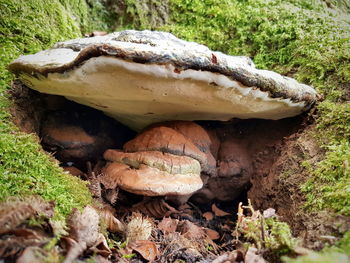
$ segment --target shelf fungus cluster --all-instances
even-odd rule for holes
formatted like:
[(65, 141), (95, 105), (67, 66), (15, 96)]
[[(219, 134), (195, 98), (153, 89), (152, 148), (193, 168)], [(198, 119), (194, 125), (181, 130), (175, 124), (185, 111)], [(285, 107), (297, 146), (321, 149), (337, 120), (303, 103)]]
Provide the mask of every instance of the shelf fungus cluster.
[[(127, 30), (106, 35), (72, 40), (58, 43), (52, 48), (33, 55), (22, 56), (11, 63), (8, 68), (27, 86), (41, 93), (63, 96), (69, 100), (98, 110), (136, 131), (141, 131), (134, 139), (127, 141), (121, 149), (113, 145), (113, 140), (102, 142), (106, 134), (111, 138), (111, 132), (100, 131), (95, 133), (95, 137), (80, 136), (76, 129), (69, 126), (77, 144), (62, 143), (64, 145), (85, 145), (93, 150), (94, 141), (99, 144), (94, 146), (107, 162), (99, 178), (102, 186), (107, 189), (119, 188), (135, 194), (147, 196), (188, 196), (201, 193), (222, 200), (229, 200), (235, 197), (242, 187), (248, 184), (251, 172), (251, 163), (249, 153), (237, 139), (223, 140), (217, 137), (213, 129), (206, 129), (192, 121), (228, 121), (232, 119), (266, 119), (275, 120), (295, 116), (309, 109), (319, 97), (312, 87), (299, 83), (295, 80), (270, 71), (257, 69), (248, 57), (231, 56), (209, 50), (206, 46), (181, 40), (169, 33), (161, 32)], [(46, 135), (44, 143), (49, 144), (58, 140), (69, 141), (64, 132), (58, 133), (53, 127), (49, 126), (43, 129)], [(65, 158), (71, 156), (79, 158), (75, 151), (61, 151)], [(100, 123), (100, 120), (91, 119), (90, 123)], [(95, 156), (93, 152), (89, 152), (89, 156)], [(101, 129), (106, 126), (102, 122)]]

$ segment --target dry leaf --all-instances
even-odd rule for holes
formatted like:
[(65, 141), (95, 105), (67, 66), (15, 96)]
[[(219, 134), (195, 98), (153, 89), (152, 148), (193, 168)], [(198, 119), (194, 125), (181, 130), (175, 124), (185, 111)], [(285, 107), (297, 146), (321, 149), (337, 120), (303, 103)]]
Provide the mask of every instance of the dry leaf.
[(96, 242), (93, 246), (88, 249), (93, 252), (94, 252), (94, 254), (100, 255), (107, 258), (112, 253), (108, 246), (107, 242), (105, 238), (102, 234), (99, 234), (99, 237)]
[(63, 243), (67, 251), (67, 253), (63, 262), (64, 263), (70, 263), (74, 261), (80, 255), (85, 251), (87, 247), (85, 242), (78, 243), (78, 242), (71, 238), (67, 237), (62, 237), (61, 240)]
[(222, 229), (224, 229), (230, 231), (232, 230), (232, 227), (226, 224), (225, 223), (222, 227)]
[(178, 228), (177, 230), (185, 237), (188, 239), (201, 239), (205, 237), (205, 233), (203, 229), (202, 228), (187, 220), (186, 220), (179, 222)]
[(208, 221), (212, 220), (214, 217), (213, 213), (211, 212), (205, 212), (205, 214), (204, 212), (202, 216)]
[(214, 212), (215, 216), (221, 217), (230, 215), (230, 213), (228, 213), (220, 209), (214, 204), (212, 204), (212, 211)]
[(164, 219), (158, 224), (158, 229), (159, 229), (165, 233), (172, 233), (176, 232), (177, 227), (179, 222), (177, 219), (166, 218), (162, 218)]
[(7, 201), (0, 204), (0, 234), (4, 233), (15, 228), (27, 219), (32, 217), (36, 217), (39, 215), (43, 215), (49, 218), (53, 216), (54, 206), (54, 202), (46, 202), (41, 198), (36, 196), (33, 196), (22, 199), (16, 198), (9, 198)]
[(244, 261), (246, 263), (265, 263), (265, 261), (262, 256), (257, 254), (257, 249), (252, 247), (249, 247), (248, 251), (246, 253)]
[(220, 234), (216, 231), (208, 228), (204, 228), (204, 230), (208, 237), (212, 240), (216, 240), (220, 238)]
[(94, 263), (111, 263), (111, 261), (103, 257), (103, 256), (98, 255), (94, 257)]
[(63, 167), (64, 171), (65, 171), (74, 176), (78, 177), (87, 178), (86, 174), (77, 168), (73, 166), (68, 167), (70, 166), (66, 167)]
[[(235, 263), (236, 261), (237, 256), (237, 252), (235, 251), (231, 251), (233, 252), (227, 252), (219, 256), (211, 262), (214, 263)], [(239, 260), (238, 262), (240, 262)]]
[(186, 203), (184, 204), (183, 204), (177, 208), (182, 211), (182, 210), (191, 209), (192, 210), (191, 206)]
[(155, 260), (155, 259), (158, 255), (158, 250), (156, 245), (153, 241), (145, 240), (139, 240), (129, 244), (130, 248), (137, 252), (145, 259), (151, 262)]
[(139, 203), (133, 206), (131, 210), (136, 212), (140, 212), (146, 215), (156, 218), (162, 218), (165, 216), (169, 216), (172, 214), (177, 213), (181, 213), (173, 207), (168, 204), (163, 198), (159, 199), (160, 198), (156, 198), (154, 199), (146, 200)]
[(39, 240), (35, 238), (33, 239), (31, 238), (29, 239), (21, 237), (15, 237), (11, 236), (11, 237), (4, 240), (0, 240), (0, 258), (3, 259), (11, 257), (12, 258), (16, 256), (20, 252), (27, 247), (32, 246), (39, 246), (43, 245), (47, 243), (47, 239)]
[(106, 207), (102, 207), (104, 208), (99, 208), (98, 210), (101, 216), (102, 220), (106, 223), (107, 229), (109, 231), (113, 233), (119, 232), (120, 233), (124, 232), (126, 227), (125, 226), (124, 224), (115, 217), (114, 217), (113, 213), (110, 208)]
[(66, 257), (63, 263), (68, 263), (72, 262), (89, 247), (93, 246), (97, 241), (99, 237), (99, 226), (100, 218), (97, 212), (94, 208), (90, 206), (86, 206), (82, 212), (82, 214), (78, 209), (74, 209), (73, 212), (68, 221), (69, 231), (69, 236), (64, 239), (69, 245)]
[(47, 251), (46, 251), (43, 249), (38, 247), (30, 246), (25, 249), (21, 255), (16, 261), (16, 263), (44, 263), (47, 258)]

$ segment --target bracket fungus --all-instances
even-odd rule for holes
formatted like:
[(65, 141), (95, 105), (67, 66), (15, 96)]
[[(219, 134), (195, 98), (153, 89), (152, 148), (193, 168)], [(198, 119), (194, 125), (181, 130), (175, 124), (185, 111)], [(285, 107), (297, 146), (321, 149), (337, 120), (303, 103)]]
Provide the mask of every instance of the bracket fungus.
[(155, 126), (147, 129), (123, 146), (124, 152), (116, 150), (107, 150), (103, 156), (109, 162), (102, 172), (101, 182), (106, 189), (113, 189), (118, 186), (124, 190), (132, 193), (150, 196), (188, 195), (200, 189), (203, 185), (201, 178), (201, 170), (208, 168), (206, 155), (195, 146), (191, 141), (175, 130), (171, 128), (163, 126)]
[[(120, 188), (131, 193), (148, 196), (188, 197), (202, 188), (201, 193), (206, 197), (223, 201), (232, 200), (249, 183), (251, 174), (251, 156), (234, 137), (232, 141), (221, 142), (214, 129), (205, 129), (192, 121), (206, 120), (225, 121), (235, 119), (266, 119), (275, 120), (295, 116), (309, 109), (318, 100), (318, 95), (312, 87), (299, 83), (295, 80), (270, 71), (258, 69), (248, 57), (226, 55), (220, 52), (211, 51), (207, 46), (181, 40), (169, 33), (162, 32), (126, 30), (105, 35), (66, 41), (55, 44), (53, 48), (30, 55), (22, 56), (11, 63), (8, 68), (27, 86), (42, 93), (63, 96), (69, 100), (97, 109), (134, 130), (141, 131), (136, 138), (124, 144), (123, 151), (109, 149), (103, 155), (107, 162), (99, 179), (106, 190)], [(56, 125), (41, 130), (46, 134), (45, 144), (56, 146), (57, 142), (67, 144), (65, 135), (75, 133), (67, 148), (59, 152), (63, 157), (77, 155), (90, 149), (93, 143), (99, 154), (108, 148), (118, 148), (106, 143), (99, 147), (97, 138), (85, 136), (84, 130), (69, 130), (57, 135)], [(84, 137), (87, 141), (76, 147), (74, 137)]]
[(270, 71), (257, 69), (248, 57), (231, 56), (209, 50), (206, 46), (178, 39), (170, 33), (160, 32), (127, 30), (106, 35), (72, 40), (58, 43), (52, 48), (33, 55), (22, 56), (11, 63), (8, 67), (29, 87), (43, 93), (60, 95), (74, 101), (100, 110), (133, 129), (140, 130), (150, 124), (168, 120), (220, 120), (225, 121), (234, 118), (246, 119), (251, 118), (278, 119), (297, 115), (306, 110), (316, 101), (317, 95), (314, 89), (289, 78)]
[(158, 151), (145, 151), (133, 153), (126, 153), (114, 150), (107, 150), (104, 156), (106, 160), (110, 161), (102, 171), (102, 176), (100, 180), (101, 184), (107, 189), (115, 189), (117, 186), (126, 191), (137, 194), (147, 196), (185, 195), (190, 194), (200, 189), (203, 185), (200, 176), (200, 165), (198, 161), (192, 158), (185, 156), (180, 156), (167, 153), (163, 153)]

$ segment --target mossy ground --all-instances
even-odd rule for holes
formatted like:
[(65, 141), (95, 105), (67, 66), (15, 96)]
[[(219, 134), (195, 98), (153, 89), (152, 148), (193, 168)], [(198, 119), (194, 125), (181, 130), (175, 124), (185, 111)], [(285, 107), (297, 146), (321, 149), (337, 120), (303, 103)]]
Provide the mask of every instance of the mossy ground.
[[(11, 105), (7, 93), (11, 84), (12, 76), (7, 70), (7, 65), (14, 59), (23, 54), (33, 53), (49, 47), (57, 41), (79, 37), (85, 32), (95, 29), (103, 30), (107, 28), (109, 19), (105, 14), (103, 7), (98, 1), (89, 1), (89, 6), (84, 0), (64, 1), (55, 0), (51, 1), (29, 0), (25, 1), (13, 0), (0, 0), (0, 107), (0, 201), (10, 196), (17, 196), (34, 194), (42, 196), (45, 200), (56, 200), (56, 219), (64, 219), (73, 207), (82, 207), (92, 202), (90, 194), (84, 183), (80, 180), (64, 173), (54, 160), (42, 151), (37, 138), (33, 135), (25, 134), (13, 125), (8, 109)], [(99, 23), (94, 23), (95, 19)]]
[[(117, 19), (123, 23), (116, 28), (155, 29), (169, 31), (182, 38), (203, 43), (215, 50), (219, 50), (234, 55), (247, 55), (252, 57), (258, 67), (270, 69), (294, 77), (303, 82), (313, 85), (324, 97), (324, 101), (317, 105), (316, 131), (313, 135), (325, 151), (323, 160), (310, 168), (309, 177), (305, 185), (301, 186), (307, 198), (306, 207), (313, 210), (326, 209), (344, 215), (350, 215), (349, 205), (350, 121), (350, 31), (349, 6), (346, 1), (298, 0), (276, 1), (258, 0), (192, 0), (173, 0), (165, 1), (170, 11), (167, 23), (156, 24), (150, 14), (144, 14), (135, 1), (127, 0), (126, 19)], [(0, 198), (3, 199), (10, 195), (36, 193), (47, 199), (57, 199), (57, 211), (60, 216), (66, 215), (72, 207), (80, 207), (91, 201), (88, 191), (79, 181), (64, 174), (49, 156), (40, 151), (40, 147), (35, 137), (21, 133), (12, 124), (7, 110), (10, 104), (6, 94), (12, 77), (6, 69), (7, 63), (22, 54), (32, 53), (50, 46), (57, 41), (77, 37), (92, 30), (105, 30), (115, 23), (116, 14), (110, 14), (98, 0), (56, 0), (47, 2), (38, 0), (0, 0), (0, 96), (0, 174)], [(348, 251), (349, 238), (347, 233), (338, 247), (342, 251)], [(146, 2), (156, 7), (160, 6), (160, 2), (156, 0)], [(303, 165), (308, 166), (307, 159)]]

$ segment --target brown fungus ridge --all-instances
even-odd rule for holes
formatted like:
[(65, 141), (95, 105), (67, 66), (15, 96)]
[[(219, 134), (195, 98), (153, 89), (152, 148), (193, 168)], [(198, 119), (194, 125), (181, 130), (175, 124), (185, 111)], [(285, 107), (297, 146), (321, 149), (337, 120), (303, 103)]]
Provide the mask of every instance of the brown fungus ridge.
[(189, 139), (185, 138), (182, 134), (171, 128), (162, 126), (158, 127), (147, 129), (139, 134), (132, 140), (128, 142), (122, 147), (125, 152), (152, 151), (158, 151), (166, 153), (170, 153), (176, 155), (183, 156), (187, 156), (199, 161), (201, 165), (202, 170), (206, 171), (210, 169), (208, 169), (208, 163), (206, 154), (199, 150), (194, 143), (192, 143)]
[(214, 149), (215, 158), (211, 151), (211, 150), (218, 139), (214, 137), (215, 133), (208, 134), (210, 133), (203, 128), (203, 127), (196, 123), (191, 121), (166, 121), (168, 122), (163, 122), (151, 125), (146, 130), (151, 128), (158, 127), (169, 127), (182, 134), (185, 138), (190, 140), (196, 147), (206, 155), (207, 163), (207, 167), (202, 167), (202, 172), (211, 175), (216, 175), (216, 155)]
[(180, 156), (156, 151), (128, 153), (112, 150), (108, 150), (104, 155), (106, 159), (111, 161), (103, 168), (100, 180), (105, 189), (114, 189), (118, 187), (128, 192), (141, 195), (150, 196), (181, 195), (185, 195), (190, 194), (200, 189), (203, 185), (200, 175), (200, 165), (198, 161), (186, 156)]

